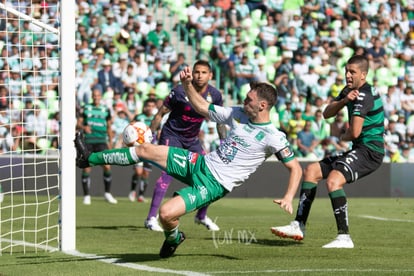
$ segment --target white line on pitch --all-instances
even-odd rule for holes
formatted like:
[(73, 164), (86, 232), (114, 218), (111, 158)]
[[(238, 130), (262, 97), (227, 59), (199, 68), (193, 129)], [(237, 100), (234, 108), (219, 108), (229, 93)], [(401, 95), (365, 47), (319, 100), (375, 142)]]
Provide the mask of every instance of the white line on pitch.
[(402, 222), (410, 222), (410, 223), (414, 222), (414, 220), (395, 219), (389, 218), (378, 217), (374, 216), (366, 215), (360, 215), (359, 217), (371, 219), (376, 220), (385, 221)]
[[(205, 274), (191, 271), (183, 271), (168, 269), (158, 268), (145, 265), (141, 265), (133, 263), (124, 262), (120, 259), (113, 258), (109, 258), (105, 256), (98, 256), (100, 255), (82, 253), (76, 250), (74, 251), (63, 251), (63, 253), (74, 256), (98, 261), (110, 264), (137, 270), (149, 272), (164, 273), (183, 275), (190, 276), (206, 276), (209, 274)], [(38, 248), (45, 250), (49, 252), (55, 252), (59, 251), (58, 248), (21, 241), (6, 239), (0, 239), (1, 242), (13, 243), (15, 245), (31, 247)]]
[(393, 270), (393, 269), (351, 269), (331, 269), (328, 268), (324, 269), (288, 269), (272, 270), (250, 271), (211, 271), (210, 274), (251, 274), (280, 273), (284, 273), (282, 274), (291, 273), (324, 273), (345, 272), (347, 273), (352, 272), (361, 273), (376, 272), (380, 273), (382, 272), (387, 273), (391, 273), (414, 272), (414, 269), (401, 269), (403, 270), (397, 269)]
[(121, 259), (112, 258), (108, 258), (105, 256), (98, 256), (100, 255), (82, 253), (77, 251), (64, 251), (63, 253), (78, 257), (95, 260), (110, 264), (133, 269), (138, 270), (149, 272), (164, 273), (183, 275), (190, 276), (207, 276), (208, 274), (201, 273), (192, 271), (184, 271), (168, 269), (158, 268), (145, 265), (139, 265), (139, 264), (123, 262)]

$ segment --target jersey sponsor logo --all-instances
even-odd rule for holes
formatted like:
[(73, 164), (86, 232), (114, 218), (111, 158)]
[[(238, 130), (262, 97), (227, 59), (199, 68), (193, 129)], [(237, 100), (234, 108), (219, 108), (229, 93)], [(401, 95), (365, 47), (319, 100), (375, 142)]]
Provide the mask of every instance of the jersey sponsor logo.
[(128, 165), (129, 163), (129, 161), (126, 153), (117, 152), (113, 152), (111, 153), (103, 153), (103, 158), (105, 163), (109, 163), (112, 164), (114, 163), (118, 165)]
[(193, 122), (200, 123), (205, 119), (202, 117), (198, 118), (194, 118), (190, 116), (184, 115), (182, 117), (183, 121), (189, 122)]
[(236, 143), (242, 146), (248, 148), (246, 147), (250, 147), (250, 144), (246, 143), (246, 141), (238, 136), (234, 136), (233, 139)]

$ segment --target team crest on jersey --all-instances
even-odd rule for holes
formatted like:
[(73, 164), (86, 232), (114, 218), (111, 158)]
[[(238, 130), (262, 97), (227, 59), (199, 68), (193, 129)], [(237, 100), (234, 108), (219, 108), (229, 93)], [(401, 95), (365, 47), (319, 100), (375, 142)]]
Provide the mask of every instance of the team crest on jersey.
[(257, 141), (261, 141), (265, 136), (265, 133), (263, 131), (259, 131), (259, 132), (255, 137), (255, 138)]
[(188, 159), (190, 163), (195, 164), (198, 158), (198, 153), (190, 152), (188, 156)]
[(212, 103), (212, 98), (210, 93), (209, 92), (206, 98), (206, 101), (210, 103)]

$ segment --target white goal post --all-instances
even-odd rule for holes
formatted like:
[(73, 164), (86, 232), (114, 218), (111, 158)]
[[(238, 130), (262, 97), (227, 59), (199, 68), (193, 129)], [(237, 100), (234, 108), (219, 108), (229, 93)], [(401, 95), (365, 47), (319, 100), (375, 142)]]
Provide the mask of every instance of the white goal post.
[(74, 138), (76, 121), (75, 106), (75, 62), (76, 58), (75, 43), (75, 1), (34, 1), (5, 1), (0, 4), (0, 255), (6, 254), (61, 250), (72, 251), (76, 249), (76, 180)]

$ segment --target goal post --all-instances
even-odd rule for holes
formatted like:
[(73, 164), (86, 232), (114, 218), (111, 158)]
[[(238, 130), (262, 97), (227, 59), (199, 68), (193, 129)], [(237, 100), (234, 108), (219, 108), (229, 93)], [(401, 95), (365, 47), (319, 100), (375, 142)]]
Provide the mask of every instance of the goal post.
[(76, 188), (75, 151), (73, 143), (76, 122), (75, 107), (75, 9), (76, 3), (72, 1), (18, 1), (11, 4), (7, 1), (0, 4), (0, 165), (0, 255), (6, 254), (61, 250), (72, 251), (76, 249)]
[(76, 180), (75, 153), (73, 140), (75, 136), (76, 117), (75, 110), (76, 103), (75, 92), (75, 62), (76, 58), (75, 41), (75, 32), (76, 28), (75, 19), (75, 1), (69, 1), (59, 1), (61, 4), (61, 22), (60, 26), (61, 52), (61, 97), (62, 122), (61, 133), (61, 191), (61, 217), (60, 250), (65, 251), (72, 251), (76, 249)]

